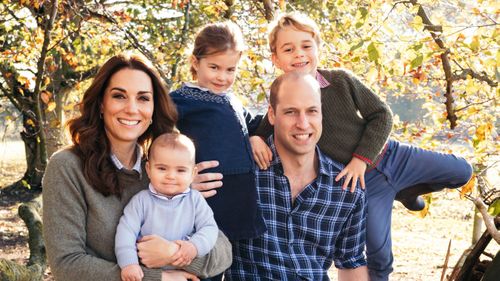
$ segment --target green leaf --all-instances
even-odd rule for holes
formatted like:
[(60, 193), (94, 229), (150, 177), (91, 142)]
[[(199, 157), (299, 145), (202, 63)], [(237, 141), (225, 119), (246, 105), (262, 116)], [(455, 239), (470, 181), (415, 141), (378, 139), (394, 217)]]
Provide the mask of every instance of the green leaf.
[(499, 214), (500, 214), (500, 199), (496, 199), (488, 208), (488, 213), (493, 216), (495, 217), (496, 216)]
[(422, 64), (423, 60), (423, 55), (421, 54), (420, 53), (417, 57), (412, 60), (410, 65), (411, 69), (412, 69), (416, 68)]
[(377, 48), (373, 42), (372, 42), (368, 45), (367, 49), (370, 62), (371, 61), (376, 62), (379, 60), (380, 56), (379, 50)]
[(361, 41), (355, 45), (353, 45), (350, 49), (351, 52), (363, 46), (364, 42), (363, 40)]

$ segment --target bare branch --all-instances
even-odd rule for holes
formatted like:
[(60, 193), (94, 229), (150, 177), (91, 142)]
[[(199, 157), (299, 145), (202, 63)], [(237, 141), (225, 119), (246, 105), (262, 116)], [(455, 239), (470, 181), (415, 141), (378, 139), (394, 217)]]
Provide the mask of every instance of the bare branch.
[(472, 103), (470, 103), (465, 106), (461, 108), (455, 109), (455, 112), (458, 112), (466, 109), (472, 106), (476, 105), (480, 105), (490, 102), (494, 100), (493, 98), (480, 102)]
[(456, 80), (466, 80), (468, 76), (472, 76), (471, 77), (480, 81), (485, 82), (490, 86), (492, 87), (496, 87), (498, 86), (498, 82), (492, 80), (485, 72), (479, 73), (476, 72), (471, 69), (463, 69), (459, 72), (455, 72), (454, 76), (453, 74), (453, 79)]
[(482, 216), (488, 231), (491, 235), (494, 240), (499, 244), (500, 244), (500, 231), (496, 228), (495, 224), (494, 219), (491, 215), (488, 214), (487, 207), (484, 203), (480, 198), (476, 198), (473, 202), (478, 209)]
[(264, 7), (264, 15), (267, 21), (270, 22), (274, 19), (275, 14), (274, 13), (274, 5), (272, 0), (259, 0), (259, 2), (262, 2)]

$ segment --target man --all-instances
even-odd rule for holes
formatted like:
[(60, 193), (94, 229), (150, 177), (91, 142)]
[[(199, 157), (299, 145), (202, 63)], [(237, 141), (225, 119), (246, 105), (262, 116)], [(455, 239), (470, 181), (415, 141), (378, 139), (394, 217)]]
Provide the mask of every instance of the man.
[(344, 166), (325, 156), (316, 146), (322, 131), (322, 123), (320, 89), (318, 82), (311, 75), (291, 72), (279, 77), (272, 83), (268, 116), (270, 122), (274, 127), (274, 133), (267, 141), (273, 153), (273, 159), (268, 170), (256, 170), (256, 176), (259, 202), (268, 230), (265, 234), (256, 239), (242, 240), (233, 243), (233, 265), (226, 273), (226, 280), (329, 280), (327, 272), (333, 261), (338, 269), (339, 280), (369, 280), (364, 253), (365, 241), (365, 194), (359, 187), (352, 192), (342, 190), (342, 182), (335, 182), (335, 178)]

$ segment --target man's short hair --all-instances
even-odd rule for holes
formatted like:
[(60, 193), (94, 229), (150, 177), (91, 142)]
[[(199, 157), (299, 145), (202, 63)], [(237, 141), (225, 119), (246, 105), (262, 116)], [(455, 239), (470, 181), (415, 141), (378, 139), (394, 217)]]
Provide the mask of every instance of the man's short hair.
[(304, 14), (297, 12), (290, 12), (292, 13), (287, 13), (280, 16), (274, 21), (269, 25), (270, 32), (268, 36), (268, 41), (271, 52), (274, 53), (276, 52), (276, 45), (277, 35), (279, 31), (286, 28), (291, 27), (296, 30), (310, 33), (319, 47), (321, 44), (321, 40), (320, 31), (318, 25), (311, 18)]
[(271, 86), (270, 90), (269, 103), (271, 107), (275, 110), (278, 102), (278, 95), (282, 84), (290, 80), (296, 80), (294, 81), (303, 80), (310, 80), (317, 87), (317, 91), (320, 95), (320, 88), (319, 84), (315, 78), (311, 74), (292, 71), (281, 75), (274, 80)]

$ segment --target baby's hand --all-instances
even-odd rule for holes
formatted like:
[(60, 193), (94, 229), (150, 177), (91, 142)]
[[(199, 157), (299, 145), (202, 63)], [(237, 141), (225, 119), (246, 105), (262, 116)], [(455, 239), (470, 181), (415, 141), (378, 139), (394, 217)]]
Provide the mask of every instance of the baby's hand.
[(178, 240), (175, 241), (175, 243), (180, 246), (179, 250), (176, 252), (172, 258), (174, 258), (172, 265), (178, 267), (183, 267), (189, 265), (196, 256), (197, 256), (198, 252), (196, 246), (192, 243), (188, 241)]
[(144, 276), (143, 272), (141, 268), (138, 264), (132, 264), (125, 267), (121, 270), (121, 277), (122, 281), (141, 281)]
[(264, 170), (268, 168), (272, 159), (272, 152), (270, 149), (261, 137), (257, 136), (251, 136), (250, 139), (251, 146), (255, 162), (256, 162), (260, 169), (264, 169)]

